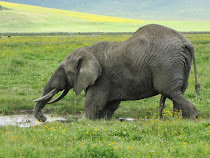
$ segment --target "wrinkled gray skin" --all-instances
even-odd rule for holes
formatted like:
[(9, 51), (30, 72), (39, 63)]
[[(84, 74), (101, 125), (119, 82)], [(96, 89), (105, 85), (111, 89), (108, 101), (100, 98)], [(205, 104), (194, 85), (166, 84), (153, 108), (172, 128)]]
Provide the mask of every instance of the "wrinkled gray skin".
[(51, 99), (54, 93), (47, 97), (45, 97), (53, 88), (56, 92), (65, 90), (65, 94), (56, 100), (55, 102), (61, 99), (67, 94), (68, 90), (73, 89), (77, 95), (84, 89), (86, 93), (86, 97), (84, 105), (85, 113), (86, 117), (90, 119), (95, 119), (106, 118), (111, 119), (114, 112), (118, 107), (121, 101), (142, 99), (162, 94), (160, 101), (160, 112), (162, 117), (162, 110), (164, 107), (165, 99), (168, 98), (172, 100), (174, 104), (174, 109), (181, 110), (184, 118), (193, 118), (198, 116), (198, 112), (194, 105), (184, 97), (184, 93), (187, 87), (192, 60), (194, 64), (196, 81), (196, 91), (198, 88), (194, 48), (190, 41), (181, 34), (169, 28), (163, 26), (151, 24), (143, 27), (138, 30), (127, 41), (115, 43), (107, 42), (101, 42), (88, 47), (80, 48), (75, 51), (65, 58), (51, 78), (48, 82), (43, 91), (41, 99), (37, 100), (34, 109), (35, 117), (40, 121), (46, 121), (46, 117), (40, 112), (43, 108)]

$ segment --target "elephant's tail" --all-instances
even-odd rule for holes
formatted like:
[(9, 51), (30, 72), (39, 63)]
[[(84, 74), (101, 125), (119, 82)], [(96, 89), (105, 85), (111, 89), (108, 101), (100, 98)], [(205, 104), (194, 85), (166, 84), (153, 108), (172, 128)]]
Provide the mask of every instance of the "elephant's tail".
[(186, 47), (190, 52), (192, 55), (194, 68), (195, 80), (195, 89), (197, 94), (199, 95), (200, 93), (200, 86), (198, 82), (197, 74), (196, 63), (195, 53), (193, 45), (191, 44), (192, 45), (187, 45), (187, 47)]

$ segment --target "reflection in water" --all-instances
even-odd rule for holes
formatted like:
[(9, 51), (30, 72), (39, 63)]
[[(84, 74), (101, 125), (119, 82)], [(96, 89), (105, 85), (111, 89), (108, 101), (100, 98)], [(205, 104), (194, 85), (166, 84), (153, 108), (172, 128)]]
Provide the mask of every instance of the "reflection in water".
[[(11, 115), (9, 116), (0, 116), (0, 126), (12, 125), (22, 127), (30, 127), (35, 125), (39, 125), (43, 123), (38, 121), (37, 120), (34, 116), (35, 115)], [(45, 122), (49, 122), (47, 123), (54, 121), (61, 121), (66, 122), (67, 120), (61, 117), (55, 117), (45, 116), (47, 117), (47, 121)]]

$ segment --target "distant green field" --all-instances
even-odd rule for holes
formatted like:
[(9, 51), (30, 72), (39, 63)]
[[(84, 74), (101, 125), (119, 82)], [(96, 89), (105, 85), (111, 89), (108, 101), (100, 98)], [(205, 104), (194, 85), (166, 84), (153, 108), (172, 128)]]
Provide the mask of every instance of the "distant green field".
[(7, 2), (0, 1), (0, 5), (9, 9), (10, 10), (0, 10), (0, 33), (11, 32), (72, 32), (134, 32), (140, 27), (144, 25), (152, 23), (161, 24), (175, 29), (179, 31), (186, 32), (192, 31), (203, 32), (210, 31), (210, 21), (155, 21), (130, 19), (97, 15), (63, 10), (46, 8), (27, 5), (11, 3)]

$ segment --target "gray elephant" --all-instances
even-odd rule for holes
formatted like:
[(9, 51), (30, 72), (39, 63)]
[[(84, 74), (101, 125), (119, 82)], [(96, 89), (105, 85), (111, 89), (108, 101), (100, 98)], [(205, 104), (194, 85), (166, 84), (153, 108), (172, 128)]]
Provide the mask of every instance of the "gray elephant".
[[(36, 102), (34, 109), (35, 117), (40, 121), (46, 121), (46, 117), (41, 112), (45, 105), (53, 103), (58, 101), (66, 95), (70, 89), (73, 89), (77, 96), (84, 89), (86, 95), (84, 107), (86, 117), (90, 119), (95, 119), (106, 118), (111, 119), (114, 112), (118, 107), (121, 101), (142, 99), (162, 94), (160, 102), (160, 109), (162, 109), (166, 98), (172, 99), (174, 107), (182, 111), (182, 116), (185, 118), (192, 118), (197, 117), (199, 113), (192, 103), (183, 96), (188, 84), (189, 73), (191, 68), (192, 59), (193, 60), (195, 73), (196, 91), (198, 91), (198, 86), (196, 72), (196, 66), (194, 49), (192, 43), (180, 33), (172, 29), (160, 25), (150, 24), (138, 29), (127, 41), (115, 43), (107, 42), (101, 42), (88, 47), (80, 48), (75, 51), (65, 58), (47, 83), (40, 98), (34, 101)], [(50, 101), (55, 94), (60, 91), (64, 91), (59, 97), (52, 101)]]

